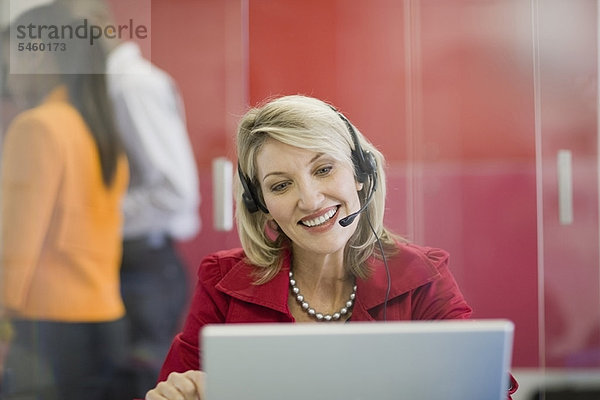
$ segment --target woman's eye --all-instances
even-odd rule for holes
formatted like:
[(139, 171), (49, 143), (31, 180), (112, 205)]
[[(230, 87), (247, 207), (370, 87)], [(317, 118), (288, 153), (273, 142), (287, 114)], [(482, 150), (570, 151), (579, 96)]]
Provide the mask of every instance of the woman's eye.
[(333, 168), (332, 166), (324, 166), (326, 167), (322, 167), (318, 169), (317, 168), (316, 174), (319, 175), (326, 175), (330, 173)]
[(273, 192), (280, 192), (286, 189), (289, 184), (288, 182), (282, 182), (271, 186), (271, 189), (269, 189)]

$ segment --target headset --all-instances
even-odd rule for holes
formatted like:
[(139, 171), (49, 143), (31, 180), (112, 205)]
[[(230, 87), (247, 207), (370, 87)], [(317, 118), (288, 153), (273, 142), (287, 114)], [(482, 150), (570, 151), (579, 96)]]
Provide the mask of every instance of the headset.
[(242, 199), (244, 204), (246, 208), (250, 213), (254, 213), (260, 210), (266, 214), (270, 213), (269, 212), (265, 205), (263, 205), (254, 184), (251, 182), (250, 178), (245, 175), (242, 171), (238, 160), (238, 173), (242, 186), (243, 190)]
[[(377, 184), (377, 163), (373, 154), (369, 151), (363, 150), (360, 144), (357, 133), (352, 125), (344, 115), (332, 106), (330, 106), (344, 122), (352, 138), (354, 149), (351, 149), (351, 156), (357, 181), (362, 184), (370, 180), (370, 191), (364, 204), (358, 212), (351, 214), (345, 218), (345, 224), (340, 221), (341, 226), (346, 226), (350, 224), (358, 214), (364, 210), (371, 200)], [(240, 165), (238, 161), (238, 173), (243, 189), (242, 199), (246, 208), (250, 213), (254, 213), (260, 210), (268, 215), (268, 209), (262, 202), (259, 193), (251, 179), (242, 172)]]

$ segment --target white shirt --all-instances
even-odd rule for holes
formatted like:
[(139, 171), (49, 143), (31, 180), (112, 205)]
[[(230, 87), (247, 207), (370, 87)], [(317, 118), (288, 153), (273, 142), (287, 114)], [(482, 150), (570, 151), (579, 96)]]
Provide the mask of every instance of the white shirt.
[(190, 239), (200, 230), (199, 206), (200, 200), (197, 170), (187, 131), (182, 100), (175, 84), (171, 77), (142, 57), (139, 47), (134, 42), (124, 42), (111, 51), (107, 61), (107, 81), (109, 93), (114, 105), (115, 117), (130, 164), (130, 187), (123, 204), (125, 222), (124, 238), (133, 238), (147, 235), (166, 234), (176, 239)]

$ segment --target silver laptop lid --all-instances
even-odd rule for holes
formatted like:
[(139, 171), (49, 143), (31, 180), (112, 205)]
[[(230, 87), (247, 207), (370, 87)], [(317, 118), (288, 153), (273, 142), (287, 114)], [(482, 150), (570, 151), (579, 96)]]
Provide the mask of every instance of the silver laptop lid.
[(505, 320), (446, 320), (442, 321), (421, 321), (332, 324), (321, 323), (291, 324), (231, 324), (207, 326), (203, 330), (203, 368), (206, 373), (206, 400), (337, 400), (395, 400), (399, 399), (422, 400), (506, 400), (508, 388), (514, 326), (512, 322)]

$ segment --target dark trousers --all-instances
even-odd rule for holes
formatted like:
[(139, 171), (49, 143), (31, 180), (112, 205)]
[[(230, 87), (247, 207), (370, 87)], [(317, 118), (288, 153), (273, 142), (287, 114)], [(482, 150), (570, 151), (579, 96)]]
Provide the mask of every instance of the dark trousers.
[(124, 351), (124, 319), (112, 322), (88, 323), (72, 323), (26, 320), (14, 320), (15, 337), (5, 361), (5, 369), (0, 392), (0, 398), (4, 400), (72, 400), (84, 399), (105, 400), (114, 399), (118, 389), (115, 385), (118, 372), (122, 367)]
[(124, 393), (119, 398), (144, 398), (146, 392), (155, 386), (161, 366), (174, 336), (179, 329), (180, 319), (186, 305), (188, 296), (187, 274), (171, 240), (164, 238), (145, 238), (137, 240), (125, 240), (123, 248), (123, 259), (121, 271), (122, 295), (126, 310), (126, 319), (129, 334), (128, 367), (124, 372), (125, 378)]

